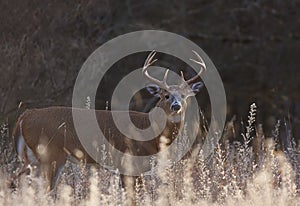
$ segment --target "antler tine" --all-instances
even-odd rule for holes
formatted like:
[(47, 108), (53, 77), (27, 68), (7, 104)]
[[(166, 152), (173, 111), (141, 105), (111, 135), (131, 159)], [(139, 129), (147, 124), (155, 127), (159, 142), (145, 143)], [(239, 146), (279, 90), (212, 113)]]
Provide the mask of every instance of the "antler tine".
[(167, 79), (167, 75), (168, 75), (169, 70), (168, 68), (165, 72), (164, 77), (162, 82), (166, 85), (167, 85), (167, 81), (166, 83)]
[[(189, 59), (192, 61), (196, 63), (201, 66), (201, 70), (199, 71), (197, 75), (190, 79), (186, 81), (185, 80), (186, 84), (188, 84), (189, 85), (199, 80), (199, 79), (202, 74), (206, 69), (206, 67), (205, 63), (202, 58), (196, 51), (192, 50), (192, 51), (196, 56), (198, 59), (199, 60)], [(184, 80), (183, 73), (182, 75), (182, 79)]]
[(152, 60), (156, 54), (156, 53), (153, 49), (153, 52), (152, 50), (146, 59), (143, 67), (143, 70), (150, 66), (151, 65), (158, 60), (156, 59), (155, 58), (152, 62)]
[(180, 71), (181, 75), (181, 78), (183, 82), (185, 81), (183, 71)]
[(161, 81), (150, 76), (148, 72), (148, 70), (149, 66), (150, 66), (155, 62), (158, 60), (156, 59), (153, 60), (153, 59), (156, 53), (155, 51), (152, 51), (148, 56), (145, 61), (143, 68), (143, 72), (144, 74), (148, 79), (156, 84), (162, 88), (167, 90), (168, 86), (166, 82), (167, 78), (167, 75), (169, 70), (166, 71), (164, 76), (163, 81)]

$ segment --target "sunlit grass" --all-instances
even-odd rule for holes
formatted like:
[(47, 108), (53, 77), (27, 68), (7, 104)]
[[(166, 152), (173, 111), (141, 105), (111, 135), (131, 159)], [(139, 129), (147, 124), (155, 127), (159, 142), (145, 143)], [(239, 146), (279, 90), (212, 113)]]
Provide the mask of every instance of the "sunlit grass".
[[(235, 141), (231, 142), (223, 140), (216, 148), (213, 156), (209, 159), (204, 159), (202, 150), (195, 149), (190, 157), (175, 163), (171, 163), (167, 169), (159, 173), (154, 169), (149, 175), (138, 177), (135, 183), (129, 178), (127, 184), (134, 188), (125, 190), (121, 186), (120, 176), (117, 172), (112, 173), (102, 168), (91, 168), (84, 165), (67, 164), (58, 187), (56, 198), (53, 198), (53, 194), (46, 192), (44, 178), (30, 175), (23, 175), (15, 184), (15, 188), (9, 187), (9, 179), (18, 163), (12, 149), (5, 125), (1, 125), (1, 162), (0, 197), (0, 205), (122, 205), (131, 205), (134, 201), (136, 205), (240, 205), (296, 205), (300, 203), (297, 170), (299, 166), (299, 150), (295, 145), (284, 152), (278, 150), (278, 125), (274, 126), (274, 140), (266, 139), (256, 126), (255, 121), (255, 106), (251, 106), (248, 123), (245, 127), (245, 133), (241, 134), (243, 141)], [(228, 138), (231, 122), (228, 122), (224, 135)], [(158, 167), (161, 161), (169, 161), (164, 157), (160, 157), (157, 161)], [(253, 141), (260, 144), (251, 144)]]

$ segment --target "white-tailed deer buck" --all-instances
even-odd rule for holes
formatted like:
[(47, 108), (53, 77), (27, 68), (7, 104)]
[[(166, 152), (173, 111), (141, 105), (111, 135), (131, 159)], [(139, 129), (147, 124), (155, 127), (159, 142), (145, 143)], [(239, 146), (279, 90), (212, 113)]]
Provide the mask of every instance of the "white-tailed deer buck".
[[(72, 117), (72, 108), (55, 106), (47, 108), (26, 110), (19, 118), (13, 133), (14, 142), (16, 150), (23, 163), (22, 167), (15, 176), (15, 178), (24, 172), (28, 165), (35, 164), (39, 165), (42, 173), (45, 174), (49, 182), (49, 189), (52, 190), (56, 187), (60, 174), (69, 156), (74, 160), (83, 161), (88, 164), (93, 164), (97, 162), (90, 157), (83, 147), (76, 133)], [(168, 116), (166, 126), (158, 137), (148, 141), (138, 141), (128, 138), (117, 129), (114, 123), (111, 111), (101, 110), (75, 109), (82, 113), (95, 112), (99, 126), (103, 132), (105, 136), (113, 146), (123, 152), (129, 152), (134, 155), (150, 155), (155, 154), (160, 151), (159, 138), (162, 135), (166, 137), (171, 144), (174, 135), (178, 134), (184, 120), (181, 117), (180, 121), (174, 123), (170, 119), (177, 116), (184, 117), (187, 105), (186, 101), (189, 96), (194, 96), (203, 85), (199, 80), (202, 73), (207, 67), (199, 54), (195, 53), (197, 60), (190, 59), (202, 67), (196, 76), (188, 80), (184, 79), (183, 73), (181, 73), (181, 84), (177, 85), (167, 85), (167, 75), (169, 70), (166, 71), (162, 81), (151, 77), (148, 72), (149, 66), (153, 64), (157, 59), (153, 59), (156, 52), (151, 52), (145, 62), (143, 68), (143, 73), (154, 85), (147, 87), (148, 91), (153, 95), (159, 96), (160, 100), (156, 105), (164, 110), (167, 116)], [(132, 122), (141, 129), (147, 128), (150, 124), (148, 113), (129, 111)]]

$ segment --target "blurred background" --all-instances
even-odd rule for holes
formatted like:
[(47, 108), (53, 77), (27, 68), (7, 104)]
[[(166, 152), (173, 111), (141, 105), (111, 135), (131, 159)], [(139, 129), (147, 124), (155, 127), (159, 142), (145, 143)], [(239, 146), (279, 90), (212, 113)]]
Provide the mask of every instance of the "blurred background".
[[(83, 63), (92, 52), (108, 40), (128, 32), (148, 29), (163, 30), (176, 33), (190, 39), (201, 47), (209, 56), (218, 70), (225, 86), (228, 106), (227, 111), (228, 121), (234, 117), (238, 123), (242, 121), (246, 122), (250, 104), (255, 102), (258, 108), (257, 115), (257, 125), (261, 123), (266, 135), (271, 135), (277, 120), (283, 122), (282, 127), (289, 127), (294, 137), (300, 138), (300, 71), (299, 67), (300, 47), (300, 0), (285, 1), (281, 0), (257, 1), (246, 0), (226, 1), (213, 0), (159, 1), (149, 0), (145, 1), (131, 0), (106, 0), (40, 1), (36, 0), (26, 1), (0, 1), (0, 120), (8, 123), (9, 127), (13, 127), (16, 119), (21, 112), (28, 108), (36, 108), (57, 105), (71, 106), (72, 90), (77, 75)], [(99, 87), (96, 103), (97, 109), (104, 109), (109, 101), (113, 90), (119, 80), (131, 71), (141, 67), (148, 53), (138, 53), (127, 57), (117, 62), (105, 76)], [(173, 57), (159, 54), (160, 65), (170, 68), (187, 70), (187, 76), (192, 76), (186, 65)], [(132, 109), (141, 111), (149, 101), (149, 96), (145, 91), (141, 91), (140, 98), (133, 99)], [(205, 89), (198, 96), (205, 114), (209, 117), (209, 103)]]

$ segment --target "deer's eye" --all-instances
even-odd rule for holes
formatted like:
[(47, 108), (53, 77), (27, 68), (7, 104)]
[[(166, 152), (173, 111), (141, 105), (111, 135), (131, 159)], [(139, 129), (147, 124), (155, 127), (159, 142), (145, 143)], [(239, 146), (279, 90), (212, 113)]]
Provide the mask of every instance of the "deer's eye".
[(165, 96), (165, 99), (169, 99), (170, 97), (167, 93)]

